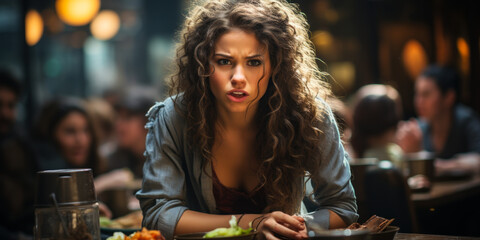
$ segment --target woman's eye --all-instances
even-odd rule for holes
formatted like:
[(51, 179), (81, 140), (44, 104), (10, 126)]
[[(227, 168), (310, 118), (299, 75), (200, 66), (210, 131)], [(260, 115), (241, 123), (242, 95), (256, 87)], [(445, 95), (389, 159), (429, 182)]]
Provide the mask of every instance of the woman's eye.
[(76, 129), (74, 128), (68, 128), (64, 129), (64, 132), (69, 135), (74, 135), (76, 133)]
[(262, 64), (261, 60), (249, 60), (248, 63), (249, 66), (260, 66)]
[(231, 63), (231, 61), (227, 59), (220, 59), (216, 62), (220, 65), (230, 65)]

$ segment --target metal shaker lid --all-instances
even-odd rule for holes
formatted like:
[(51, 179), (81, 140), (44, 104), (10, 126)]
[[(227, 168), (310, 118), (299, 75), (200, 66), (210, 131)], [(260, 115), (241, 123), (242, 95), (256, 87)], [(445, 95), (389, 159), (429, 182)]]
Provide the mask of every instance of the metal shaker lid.
[(60, 169), (58, 170), (49, 170), (37, 172), (37, 176), (35, 200), (35, 207), (53, 207), (54, 204), (51, 195), (53, 193), (59, 206), (70, 206), (97, 203), (93, 179), (93, 175), (91, 169)]

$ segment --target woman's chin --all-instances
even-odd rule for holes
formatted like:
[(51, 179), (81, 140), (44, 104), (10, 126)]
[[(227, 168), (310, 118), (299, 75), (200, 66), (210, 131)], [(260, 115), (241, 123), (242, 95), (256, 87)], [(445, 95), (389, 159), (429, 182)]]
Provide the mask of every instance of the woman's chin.
[(67, 159), (69, 159), (69, 163), (74, 167), (85, 167), (87, 162), (87, 158), (86, 155), (85, 155), (81, 154), (83, 155), (77, 155), (71, 156)]

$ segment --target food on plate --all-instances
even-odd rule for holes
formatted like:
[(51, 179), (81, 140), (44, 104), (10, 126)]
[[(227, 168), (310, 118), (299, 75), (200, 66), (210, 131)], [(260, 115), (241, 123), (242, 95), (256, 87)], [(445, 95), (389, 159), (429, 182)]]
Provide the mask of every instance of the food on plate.
[(394, 221), (394, 218), (390, 219), (386, 219), (375, 215), (372, 215), (366, 222), (362, 224), (356, 223), (352, 223), (349, 227), (348, 225), (347, 229), (367, 229), (372, 233), (376, 233), (381, 232), (389, 225)]
[(100, 226), (103, 227), (109, 227), (113, 224), (111, 219), (108, 219), (110, 218), (104, 216), (100, 216), (99, 220), (100, 222)]
[(217, 228), (211, 231), (206, 233), (203, 237), (203, 238), (207, 238), (226, 237), (239, 236), (251, 233), (254, 229), (250, 226), (248, 229), (244, 229), (239, 226), (238, 226), (236, 217), (233, 214), (232, 217), (229, 222), (230, 226), (229, 228)]
[(115, 232), (113, 235), (113, 236), (107, 238), (107, 240), (123, 240), (127, 237), (124, 233), (120, 232)]
[(146, 228), (142, 228), (142, 230), (134, 233), (129, 236), (127, 236), (124, 234), (120, 232), (116, 232), (110, 237), (106, 239), (108, 240), (165, 240), (165, 239), (160, 232), (161, 231), (155, 230), (147, 230)]
[(140, 211), (136, 211), (121, 217), (111, 220), (105, 217), (100, 217), (100, 226), (104, 228), (128, 229), (140, 229), (143, 217), (142, 212)]

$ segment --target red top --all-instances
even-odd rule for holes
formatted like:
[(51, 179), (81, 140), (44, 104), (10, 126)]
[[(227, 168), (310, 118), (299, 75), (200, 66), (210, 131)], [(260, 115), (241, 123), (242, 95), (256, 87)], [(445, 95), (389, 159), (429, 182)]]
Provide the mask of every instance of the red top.
[(225, 214), (252, 213), (261, 213), (266, 206), (266, 202), (264, 190), (263, 188), (253, 191), (249, 193), (245, 191), (236, 188), (232, 188), (224, 186), (219, 180), (212, 166), (213, 182), (213, 193), (215, 198), (217, 210)]

